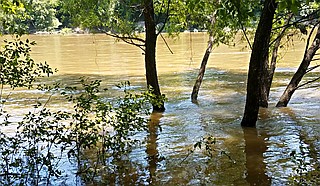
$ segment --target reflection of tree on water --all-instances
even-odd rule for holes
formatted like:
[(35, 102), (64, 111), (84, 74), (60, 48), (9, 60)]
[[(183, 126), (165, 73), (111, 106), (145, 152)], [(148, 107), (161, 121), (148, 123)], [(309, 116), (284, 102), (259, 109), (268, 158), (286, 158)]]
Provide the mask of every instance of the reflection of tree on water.
[(149, 134), (147, 140), (147, 146), (146, 151), (148, 159), (149, 178), (148, 182), (150, 183), (148, 184), (154, 184), (156, 180), (156, 176), (157, 164), (159, 160), (159, 154), (157, 148), (157, 140), (158, 136), (157, 132), (159, 127), (160, 118), (162, 117), (162, 113), (152, 113), (151, 118), (150, 116), (150, 121), (148, 125), (148, 130)]
[(156, 179), (157, 164), (160, 160), (159, 154), (157, 148), (157, 142), (158, 134), (157, 134), (159, 126), (160, 119), (163, 115), (160, 113), (151, 113), (150, 120), (148, 124), (148, 131), (146, 152), (147, 156), (148, 165), (146, 167), (138, 162), (133, 162), (130, 158), (124, 157), (119, 159), (115, 159), (111, 162), (114, 166), (113, 169), (108, 173), (104, 174), (102, 178), (102, 182), (108, 185), (144, 185), (148, 183), (150, 185), (155, 185)]
[(246, 164), (247, 174), (246, 178), (247, 182), (251, 185), (270, 185), (271, 183), (270, 178), (265, 174), (266, 166), (264, 162), (263, 163), (264, 157), (263, 159), (263, 154), (267, 149), (267, 147), (264, 140), (264, 135), (258, 136), (258, 133), (256, 128), (243, 127), (244, 136), (245, 144)]

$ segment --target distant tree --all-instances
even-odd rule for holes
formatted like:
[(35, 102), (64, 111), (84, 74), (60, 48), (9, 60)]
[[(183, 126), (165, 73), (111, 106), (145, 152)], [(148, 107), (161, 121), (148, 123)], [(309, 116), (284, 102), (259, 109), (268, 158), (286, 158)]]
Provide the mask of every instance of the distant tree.
[(24, 33), (27, 28), (23, 25), (19, 24), (20, 23), (16, 20), (24, 20), (26, 19), (25, 10), (24, 4), (20, 1), (19, 1), (4, 0), (0, 2), (0, 32), (3, 33)]
[(61, 23), (59, 21), (56, 17), (56, 12), (57, 2), (50, 0), (41, 0), (37, 1), (31, 0), (24, 0), (25, 2), (26, 12), (28, 16), (28, 19), (24, 22), (22, 22), (28, 26), (28, 30), (29, 32), (42, 31), (51, 31), (58, 27)]
[(20, 34), (33, 32), (38, 31), (50, 31), (59, 26), (59, 22), (55, 15), (56, 13), (55, 8), (57, 4), (53, 1), (47, 0), (38, 1), (28, 0), (6, 0), (1, 2), (0, 7), (0, 24), (1, 22), (0, 31), (9, 34), (14, 33), (18, 33)]

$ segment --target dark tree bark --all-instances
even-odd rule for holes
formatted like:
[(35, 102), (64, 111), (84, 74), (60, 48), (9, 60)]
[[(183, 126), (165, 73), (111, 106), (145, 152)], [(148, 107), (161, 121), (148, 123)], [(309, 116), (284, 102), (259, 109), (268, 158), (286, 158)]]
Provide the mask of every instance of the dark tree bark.
[(269, 44), (272, 26), (273, 19), (277, 5), (275, 0), (266, 0), (264, 3), (264, 7), (260, 19), (255, 35), (254, 43), (253, 44), (253, 48), (250, 60), (248, 76), (247, 85), (247, 92), (245, 109), (243, 118), (240, 125), (244, 126), (255, 127), (258, 116), (259, 108), (260, 87), (261, 81), (261, 77), (264, 64), (268, 54)]
[[(154, 9), (153, 0), (144, 0), (144, 6), (145, 4), (144, 10), (145, 26), (146, 30), (145, 49), (145, 64), (146, 74), (147, 86), (151, 86), (155, 95), (159, 97), (161, 96), (160, 88), (159, 86), (157, 73), (156, 64), (156, 40), (157, 42), (156, 25), (154, 15)], [(163, 102), (160, 106), (158, 105), (153, 105), (153, 111), (159, 112), (163, 112), (165, 109), (164, 104)]]
[(289, 26), (289, 23), (293, 16), (293, 14), (290, 14), (287, 20), (286, 25), (282, 29), (278, 36), (274, 41), (274, 44), (271, 56), (271, 60), (269, 63), (269, 58), (267, 54), (266, 58), (265, 63), (263, 67), (262, 73), (260, 93), (260, 98), (259, 103), (260, 107), (268, 108), (268, 101), (271, 87), (277, 62), (278, 52), (281, 42), (282, 39), (286, 31)]
[[(299, 67), (296, 72), (293, 76), (290, 82), (286, 88), (286, 89), (282, 95), (276, 106), (277, 107), (286, 107), (295, 91), (299, 86), (299, 84), (303, 77), (308, 71), (308, 68), (315, 54), (320, 47), (320, 29), (318, 28), (316, 35), (311, 46), (307, 49), (305, 51), (303, 59)], [(308, 40), (310, 39), (312, 32), (311, 32)], [(308, 42), (307, 42), (307, 48), (308, 46)]]
[(262, 107), (267, 108), (268, 106), (268, 88), (269, 70), (269, 59), (268, 55), (267, 55), (264, 63), (262, 69), (261, 74), (260, 85), (260, 89), (259, 106)]
[(195, 83), (193, 89), (191, 96), (191, 101), (194, 103), (198, 102), (197, 101), (199, 90), (202, 83), (206, 68), (207, 63), (213, 47), (213, 36), (210, 36), (209, 39), (207, 48), (204, 56), (202, 60), (198, 75)]

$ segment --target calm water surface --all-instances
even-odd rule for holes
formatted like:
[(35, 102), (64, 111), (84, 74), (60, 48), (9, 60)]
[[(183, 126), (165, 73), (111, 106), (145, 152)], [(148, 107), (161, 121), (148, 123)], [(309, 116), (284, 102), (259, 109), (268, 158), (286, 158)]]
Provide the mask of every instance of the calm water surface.
[[(244, 129), (239, 126), (244, 108), (246, 84), (246, 74), (250, 54), (244, 43), (237, 42), (237, 47), (220, 46), (214, 50), (210, 58), (202, 87), (199, 94), (199, 105), (190, 103), (190, 95), (207, 42), (207, 35), (203, 33), (185, 33), (180, 35), (180, 39), (166, 39), (174, 54), (170, 53), (163, 41), (159, 40), (157, 51), (157, 65), (161, 90), (169, 100), (166, 104), (166, 111), (162, 114), (152, 114), (148, 133), (141, 133), (138, 137), (145, 140), (146, 144), (135, 148), (130, 155), (130, 161), (123, 162), (124, 168), (113, 174), (107, 175), (105, 179), (112, 185), (248, 185), (286, 185), (291, 184), (290, 177), (296, 173), (295, 169), (299, 166), (289, 155), (293, 150), (302, 155), (303, 161), (310, 164), (304, 168), (311, 170), (319, 163), (320, 155), (319, 147), (320, 99), (319, 86), (297, 91), (291, 101), (289, 107), (279, 109), (274, 106), (301, 60), (305, 43), (296, 41), (293, 47), (282, 51), (274, 84), (271, 91), (270, 108), (266, 109), (261, 109), (256, 129)], [(139, 49), (121, 42), (117, 42), (113, 39), (104, 35), (46, 35), (44, 36), (28, 36), (39, 44), (33, 49), (32, 56), (37, 61), (47, 61), (52, 67), (60, 69), (58, 73), (45, 81), (52, 82), (59, 82), (63, 85), (74, 85), (79, 83), (79, 77), (84, 76), (93, 79), (101, 79), (104, 86), (112, 87), (119, 82), (129, 80), (134, 88), (138, 90), (145, 87), (144, 57)], [(12, 102), (8, 106), (12, 112), (24, 113), (29, 109), (24, 105), (39, 99), (47, 100), (46, 96), (37, 91), (27, 90), (19, 90), (12, 93)], [(189, 155), (193, 145), (204, 137), (211, 135), (217, 139), (215, 156), (212, 160), (200, 149)], [(65, 108), (61, 102), (53, 97), (49, 107), (56, 109)], [(306, 79), (318, 76), (319, 71), (309, 75)], [(226, 152), (230, 157), (219, 152)]]

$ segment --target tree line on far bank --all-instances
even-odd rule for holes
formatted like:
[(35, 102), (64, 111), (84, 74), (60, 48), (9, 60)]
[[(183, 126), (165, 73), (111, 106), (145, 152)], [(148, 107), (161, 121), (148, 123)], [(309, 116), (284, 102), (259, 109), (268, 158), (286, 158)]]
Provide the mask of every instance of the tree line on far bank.
[[(192, 102), (197, 102), (197, 98), (205, 71), (206, 65), (213, 48), (221, 44), (229, 44), (240, 31), (252, 50), (249, 66), (247, 85), (247, 93), (244, 114), (241, 124), (243, 126), (255, 126), (258, 117), (259, 107), (268, 107), (268, 100), (273, 77), (278, 59), (278, 51), (284, 40), (298, 34), (308, 35), (305, 52), (301, 64), (292, 78), (276, 106), (281, 107), (286, 106), (296, 89), (319, 80), (319, 78), (300, 84), (304, 75), (319, 67), (319, 65), (311, 66), (320, 45), (320, 33), (319, 28), (320, 0), (294, 0), (290, 1), (284, 0), (249, 0), (244, 3), (239, 1), (231, 0), (222, 1), (218, 0), (211, 1), (205, 0), (137, 0), (124, 1), (102, 0), (67, 0), (55, 1), (45, 0), (41, 1), (23, 0), (6, 0), (1, 3), (0, 19), (2, 19), (0, 29), (6, 33), (22, 33), (36, 29), (51, 29), (59, 25), (86, 28), (104, 33), (140, 48), (145, 56), (145, 63), (147, 86), (152, 88), (154, 94), (160, 98), (162, 97), (158, 80), (156, 62), (156, 48), (158, 39), (164, 39), (161, 34), (165, 31), (173, 36), (184, 30), (195, 28), (209, 31), (208, 43), (191, 96)], [(163, 101), (161, 104), (153, 105), (153, 110), (161, 112), (165, 110)], [(137, 34), (141, 31), (145, 32), (144, 36)]]

